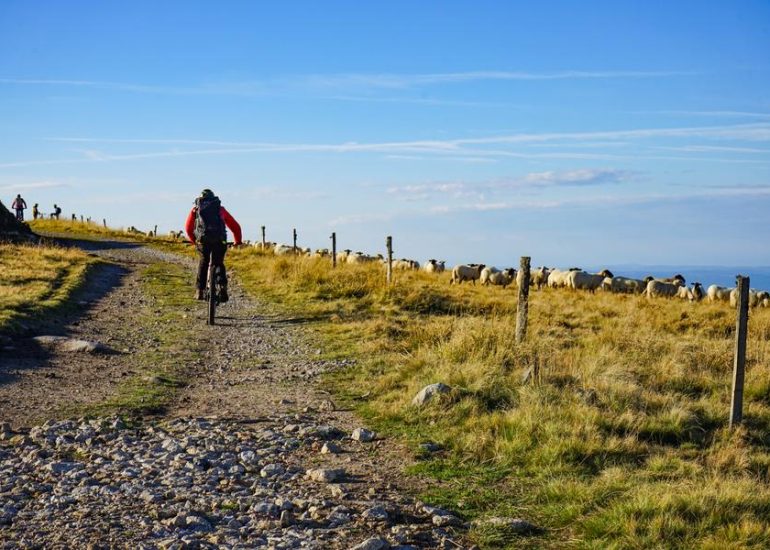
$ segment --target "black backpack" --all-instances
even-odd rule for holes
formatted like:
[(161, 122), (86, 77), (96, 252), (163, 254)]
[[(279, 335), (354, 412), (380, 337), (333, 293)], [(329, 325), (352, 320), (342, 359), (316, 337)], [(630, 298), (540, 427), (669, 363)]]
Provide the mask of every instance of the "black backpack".
[(215, 241), (222, 242), (226, 241), (226, 228), (220, 212), (221, 203), (217, 196), (209, 199), (200, 198), (196, 199), (197, 214), (195, 228), (195, 236), (198, 241), (213, 242)]

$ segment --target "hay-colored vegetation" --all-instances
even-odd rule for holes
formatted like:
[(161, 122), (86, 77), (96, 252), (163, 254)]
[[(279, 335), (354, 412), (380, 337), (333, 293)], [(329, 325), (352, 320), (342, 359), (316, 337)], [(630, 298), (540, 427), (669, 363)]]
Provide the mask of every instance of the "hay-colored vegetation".
[[(552, 290), (531, 292), (529, 337), (523, 345), (514, 344), (516, 292), (511, 289), (448, 285), (448, 276), (397, 272), (394, 288), (387, 290), (381, 266), (345, 266), (333, 271), (328, 260), (277, 258), (242, 249), (227, 256), (242, 282), (255, 293), (283, 304), (294, 313), (312, 320), (338, 353), (355, 353), (360, 363), (331, 381), (342, 395), (359, 396), (360, 409), (379, 430), (403, 435), (416, 451), (419, 441), (433, 440), (448, 449), (443, 455), (418, 462), (413, 470), (443, 481), (425, 497), (464, 513), (470, 520), (496, 515), (522, 516), (545, 528), (540, 535), (523, 537), (497, 529), (475, 528), (471, 534), (483, 547), (711, 547), (769, 547), (770, 538), (770, 310), (751, 312), (744, 427), (732, 433), (727, 429), (735, 314), (727, 305)], [(440, 381), (456, 388), (447, 399), (418, 411), (409, 401), (423, 385)], [(536, 365), (540, 368), (539, 381), (523, 383), (522, 373)]]
[(79, 250), (50, 246), (30, 245), (0, 244), (0, 332), (11, 331), (18, 322), (41, 315), (65, 304), (71, 293), (83, 283), (88, 267), (96, 261)]

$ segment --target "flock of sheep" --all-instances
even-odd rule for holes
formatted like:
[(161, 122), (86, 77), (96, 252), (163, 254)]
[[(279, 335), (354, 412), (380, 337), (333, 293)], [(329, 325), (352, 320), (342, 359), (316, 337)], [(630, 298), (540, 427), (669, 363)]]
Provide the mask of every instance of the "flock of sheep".
[[(737, 302), (737, 289), (711, 285), (705, 290), (699, 281), (688, 287), (681, 273), (669, 278), (655, 278), (649, 275), (643, 279), (616, 276), (607, 269), (592, 274), (577, 268), (563, 270), (552, 268), (540, 267), (530, 270), (530, 286), (537, 288), (564, 288), (594, 292), (600, 290), (608, 292), (644, 295), (649, 298), (664, 297), (683, 299), (691, 301), (728, 302), (734, 307)], [(482, 264), (461, 264), (453, 267), (451, 271), (450, 284), (459, 284), (468, 281), (474, 284), (478, 281), (485, 286), (519, 286), (523, 281), (523, 273), (512, 268), (502, 270)], [(314, 258), (331, 258), (331, 250), (323, 248), (315, 250), (270, 242), (252, 244), (255, 248), (279, 255), (298, 255)], [(393, 270), (422, 270), (429, 273), (442, 273), (446, 271), (445, 261), (428, 259), (422, 266), (418, 261), (403, 258), (393, 260)], [(382, 254), (372, 255), (347, 249), (336, 253), (337, 264), (387, 263)], [(751, 289), (749, 293), (749, 307), (770, 307), (770, 292)], [(172, 232), (171, 236), (175, 239), (181, 238), (181, 232)]]

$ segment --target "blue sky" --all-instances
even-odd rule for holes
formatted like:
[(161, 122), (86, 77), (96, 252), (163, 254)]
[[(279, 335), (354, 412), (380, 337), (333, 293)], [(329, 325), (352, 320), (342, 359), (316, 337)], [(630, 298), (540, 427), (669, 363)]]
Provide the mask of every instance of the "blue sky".
[(391, 233), (397, 256), (512, 265), (525, 253), (538, 265), (664, 264), (769, 265), (770, 157), (770, 4), (766, 2), (273, 2), (5, 2), (0, 3), (0, 196), (7, 204), (18, 191), (47, 212), (55, 201), (65, 209), (125, 226), (180, 228), (194, 196), (204, 187), (211, 187), (254, 239), (265, 224), (271, 241), (289, 242), (293, 226), (306, 246), (327, 246), (330, 232), (338, 232), (340, 247), (377, 252)]

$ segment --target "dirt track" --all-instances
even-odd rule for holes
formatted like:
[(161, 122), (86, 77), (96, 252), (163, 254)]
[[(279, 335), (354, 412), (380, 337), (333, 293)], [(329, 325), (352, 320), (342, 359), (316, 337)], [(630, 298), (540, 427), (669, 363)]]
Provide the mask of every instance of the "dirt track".
[[(17, 433), (27, 433), (30, 427), (69, 416), (73, 410), (92, 409), (113, 398), (127, 379), (141, 375), (153, 353), (170, 375), (185, 381), (169, 403), (139, 422), (161, 423), (192, 416), (232, 426), (258, 425), (261, 431), (270, 426), (291, 432), (290, 421), (317, 426), (331, 425), (348, 434), (362, 425), (351, 412), (336, 410), (332, 400), (315, 382), (320, 372), (345, 367), (349, 360), (320, 361), (321, 350), (311, 340), (301, 321), (282, 317), (245, 295), (237, 285), (231, 282), (231, 301), (219, 309), (220, 323), (213, 327), (204, 324), (205, 306), (186, 298), (192, 295), (193, 264), (188, 259), (133, 244), (113, 242), (72, 242), (111, 262), (95, 270), (86, 289), (76, 297), (79, 307), (67, 316), (31, 328), (31, 335), (52, 334), (99, 342), (110, 347), (115, 353), (72, 353), (44, 347), (27, 338), (18, 339), (0, 354), (0, 420), (8, 421)], [(346, 479), (359, 481), (345, 487), (345, 492), (364, 503), (379, 502), (419, 509), (409, 497), (415, 490), (415, 480), (402, 476), (407, 454), (389, 439), (363, 443), (343, 438), (344, 455), (321, 454), (314, 443), (310, 448), (299, 447), (291, 458), (303, 468), (344, 467)], [(141, 282), (151, 266), (180, 279), (172, 292), (186, 291), (185, 298), (152, 294), (154, 286)], [(433, 547), (455, 535), (430, 525), (431, 512), (414, 528), (423, 534), (410, 540), (419, 547)], [(361, 529), (355, 529), (333, 546), (345, 547), (362, 538)], [(386, 521), (365, 530), (387, 534), (392, 525)], [(23, 522), (14, 524), (23, 532)], [(117, 537), (115, 544), (127, 542)], [(154, 383), (152, 376), (143, 383)], [(64, 542), (85, 542), (79, 539)]]

